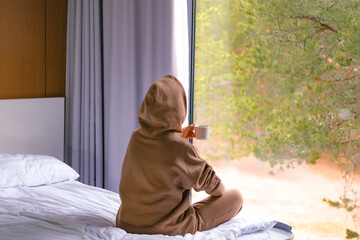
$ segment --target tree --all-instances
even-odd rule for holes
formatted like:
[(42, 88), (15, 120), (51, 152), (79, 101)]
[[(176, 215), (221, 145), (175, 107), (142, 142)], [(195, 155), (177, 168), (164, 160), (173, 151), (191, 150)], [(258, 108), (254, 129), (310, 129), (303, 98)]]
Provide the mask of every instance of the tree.
[[(195, 117), (197, 121), (206, 122), (214, 126), (216, 141), (224, 144), (217, 149), (209, 148), (208, 154), (214, 158), (225, 157), (233, 159), (253, 152), (256, 157), (282, 169), (304, 162), (314, 165), (322, 153), (330, 153), (335, 161), (349, 174), (360, 170), (360, 106), (359, 102), (360, 96), (360, 58), (360, 0), (318, 0), (314, 1), (302, 0), (234, 0), (230, 1), (198, 0), (197, 16), (195, 82)], [(341, 196), (339, 205), (344, 207), (355, 216), (360, 216), (358, 204), (355, 197)], [(349, 202), (354, 203), (349, 209)]]

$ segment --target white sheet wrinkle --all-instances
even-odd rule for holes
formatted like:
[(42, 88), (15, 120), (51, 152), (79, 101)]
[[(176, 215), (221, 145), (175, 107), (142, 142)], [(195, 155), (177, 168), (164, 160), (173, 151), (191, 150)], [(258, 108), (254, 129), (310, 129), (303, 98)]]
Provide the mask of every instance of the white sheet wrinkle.
[(102, 239), (109, 240), (130, 240), (137, 239), (141, 240), (160, 239), (202, 240), (215, 239), (223, 239), (228, 240), (232, 239), (247, 240), (266, 240), (270, 239), (269, 233), (265, 231), (273, 226), (277, 222), (270, 220), (265, 220), (261, 218), (236, 218), (211, 230), (197, 233), (193, 235), (177, 236), (171, 237), (163, 235), (147, 235), (129, 234), (119, 228), (115, 227), (116, 212), (120, 205), (120, 200), (117, 194), (113, 192), (95, 187), (89, 186), (76, 181), (67, 181), (61, 183), (32, 187), (0, 188), (0, 240), (50, 240)]

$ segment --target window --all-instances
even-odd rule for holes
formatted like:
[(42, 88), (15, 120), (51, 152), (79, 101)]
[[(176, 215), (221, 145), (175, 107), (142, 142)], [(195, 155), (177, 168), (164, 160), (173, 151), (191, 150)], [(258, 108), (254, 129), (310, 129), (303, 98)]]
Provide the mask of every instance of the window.
[[(359, 91), (360, 83), (359, 72), (360, 40), (359, 29), (360, 5), (357, 1), (257, 0), (196, 0), (195, 78), (194, 97), (194, 123), (211, 125), (210, 140), (194, 140), (194, 144), (204, 159), (209, 160), (228, 187), (239, 188), (245, 198), (244, 214), (255, 214), (268, 216), (292, 225), (297, 239), (340, 239), (358, 235), (360, 227), (359, 197), (360, 193), (360, 168)], [(194, 193), (194, 201), (204, 197)]]

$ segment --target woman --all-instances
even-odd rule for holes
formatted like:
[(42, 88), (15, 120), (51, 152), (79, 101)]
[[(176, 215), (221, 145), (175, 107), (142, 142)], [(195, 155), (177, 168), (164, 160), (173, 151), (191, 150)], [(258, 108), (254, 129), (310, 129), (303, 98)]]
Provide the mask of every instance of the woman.
[[(211, 166), (199, 157), (195, 149), (187, 139), (194, 137), (193, 129), (194, 124), (182, 130), (182, 124), (185, 120), (187, 107), (185, 92), (180, 82), (173, 76), (168, 75), (151, 85), (143, 101), (138, 113), (138, 119), (141, 127), (134, 131), (129, 142), (122, 169), (119, 191), (122, 202), (117, 215), (116, 225), (128, 232), (133, 233), (179, 235), (207, 230), (227, 221), (239, 213), (242, 207), (243, 200), (239, 190), (225, 190), (225, 186), (215, 173)], [(205, 199), (192, 205), (190, 202), (189, 195), (192, 188), (196, 191), (204, 191), (210, 195)]]

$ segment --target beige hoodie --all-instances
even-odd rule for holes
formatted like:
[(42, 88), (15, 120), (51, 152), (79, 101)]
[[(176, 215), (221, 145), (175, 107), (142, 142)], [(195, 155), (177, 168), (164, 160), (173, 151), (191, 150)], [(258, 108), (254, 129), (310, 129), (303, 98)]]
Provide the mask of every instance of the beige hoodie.
[(122, 169), (119, 191), (122, 203), (117, 216), (116, 225), (128, 232), (133, 233), (162, 234), (173, 235), (191, 233), (195, 233), (202, 219), (190, 203), (189, 194), (192, 188), (198, 191), (205, 190), (209, 195), (220, 196), (224, 191), (224, 186), (211, 167), (202, 159), (198, 155), (192, 144), (180, 136), (182, 124), (186, 115), (186, 95), (180, 82), (174, 76), (168, 75), (152, 84), (148, 91), (138, 112), (138, 118), (141, 128), (134, 131), (129, 142)]

